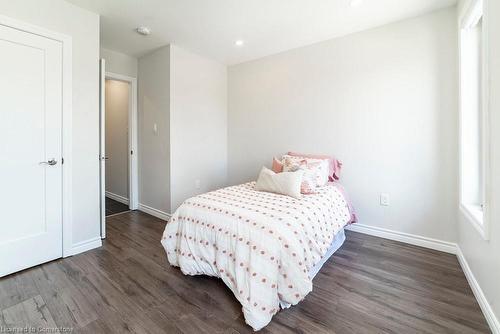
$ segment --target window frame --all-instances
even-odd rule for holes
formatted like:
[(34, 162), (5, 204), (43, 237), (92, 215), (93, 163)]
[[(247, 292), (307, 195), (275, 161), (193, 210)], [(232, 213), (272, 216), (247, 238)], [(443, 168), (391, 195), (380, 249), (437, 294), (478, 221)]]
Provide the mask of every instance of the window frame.
[[(487, 1), (479, 0), (466, 0), (459, 17), (458, 24), (459, 50), (459, 119), (459, 146), (460, 150), (459, 159), (459, 209), (462, 214), (472, 225), (479, 233), (484, 240), (489, 240), (489, 212), (491, 197), (490, 198), (489, 180), (491, 180), (490, 171), (491, 173), (489, 151), (490, 153), (489, 106), (489, 87), (488, 64), (488, 32)], [(479, 149), (482, 160), (480, 176), (483, 203), (482, 204), (482, 210), (476, 205), (472, 205), (464, 202), (463, 197), (464, 192), (463, 171), (463, 147), (462, 143), (463, 139), (462, 129), (463, 111), (463, 79), (462, 70), (463, 66), (462, 61), (464, 32), (462, 30), (471, 28), (482, 16), (481, 57), (481, 77), (480, 94), (481, 106), (479, 111), (480, 115), (481, 140)]]

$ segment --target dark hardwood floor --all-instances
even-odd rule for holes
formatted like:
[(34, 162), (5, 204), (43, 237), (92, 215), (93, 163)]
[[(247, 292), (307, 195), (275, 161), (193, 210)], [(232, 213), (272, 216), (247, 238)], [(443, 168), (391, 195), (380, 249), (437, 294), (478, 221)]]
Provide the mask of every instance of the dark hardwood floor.
[[(0, 279), (0, 328), (25, 327), (55, 327), (74, 328), (73, 333), (251, 333), (252, 329), (244, 323), (240, 305), (220, 280), (201, 276), (193, 277), (185, 276), (176, 268), (170, 267), (159, 241), (165, 224), (160, 220), (140, 212), (133, 211), (108, 218), (107, 240), (101, 248), (79, 255), (55, 261)], [(261, 333), (490, 333), (485, 320), (460, 268), (456, 256), (348, 231), (346, 243), (325, 265), (314, 280), (314, 290), (298, 305), (278, 313)]]
[(106, 212), (106, 216), (108, 216), (120, 213), (129, 211), (130, 210), (128, 206), (128, 205), (122, 203), (112, 199), (108, 197), (107, 196), (105, 200)]

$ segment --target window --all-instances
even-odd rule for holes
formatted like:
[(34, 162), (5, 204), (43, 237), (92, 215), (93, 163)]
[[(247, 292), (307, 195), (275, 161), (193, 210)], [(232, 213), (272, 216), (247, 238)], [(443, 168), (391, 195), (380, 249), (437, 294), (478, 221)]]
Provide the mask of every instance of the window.
[(485, 197), (485, 119), (487, 104), (485, 71), (485, 47), (483, 13), (483, 0), (472, 0), (460, 19), (460, 76), (461, 80), (460, 89), (460, 124), (461, 170), (460, 181), (461, 185), (460, 202), (461, 210), (485, 238), (486, 236), (486, 228), (484, 223)]

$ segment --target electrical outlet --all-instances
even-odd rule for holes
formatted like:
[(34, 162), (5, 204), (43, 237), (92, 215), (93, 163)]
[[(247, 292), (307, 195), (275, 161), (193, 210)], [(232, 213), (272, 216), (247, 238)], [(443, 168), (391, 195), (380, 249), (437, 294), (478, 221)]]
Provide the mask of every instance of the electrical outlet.
[(383, 206), (389, 206), (390, 204), (390, 198), (389, 194), (385, 193), (381, 193), (380, 196), (380, 205)]
[(196, 189), (200, 189), (201, 187), (201, 183), (200, 179), (196, 179), (195, 182), (195, 187)]

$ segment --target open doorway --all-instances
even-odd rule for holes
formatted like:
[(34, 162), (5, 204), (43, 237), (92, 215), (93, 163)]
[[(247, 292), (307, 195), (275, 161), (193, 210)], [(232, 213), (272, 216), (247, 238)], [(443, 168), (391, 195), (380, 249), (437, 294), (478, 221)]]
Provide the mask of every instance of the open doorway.
[(101, 61), (101, 113), (100, 136), (101, 148), (100, 152), (101, 172), (101, 236), (105, 239), (106, 231), (106, 218), (115, 215), (137, 209), (138, 202), (137, 159), (137, 108), (136, 104), (137, 90), (136, 78), (129, 77), (104, 71), (104, 61)]
[(106, 151), (105, 162), (106, 166), (105, 171), (105, 176), (106, 216), (112, 215), (124, 212), (129, 210), (129, 168), (128, 163), (129, 153), (128, 143), (129, 121), (128, 119), (130, 82), (107, 78), (105, 80), (105, 143)]

